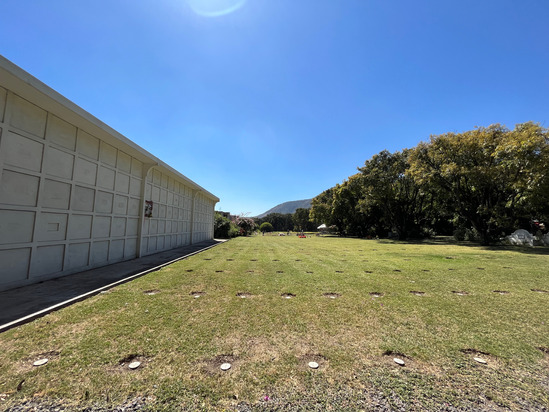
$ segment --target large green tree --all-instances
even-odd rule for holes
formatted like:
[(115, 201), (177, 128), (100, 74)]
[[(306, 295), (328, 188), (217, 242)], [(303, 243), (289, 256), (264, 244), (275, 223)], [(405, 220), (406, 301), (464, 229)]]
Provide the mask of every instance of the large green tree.
[(297, 208), (292, 217), (294, 226), (294, 230), (299, 231), (311, 231), (316, 230), (317, 225), (315, 225), (315, 222), (311, 221), (310, 216), (310, 209), (302, 208)]
[(547, 172), (549, 168), (549, 131), (531, 122), (516, 125), (515, 130), (510, 130), (498, 124), (461, 133), (448, 133), (436, 136), (432, 136), (429, 143), (420, 143), (412, 152), (410, 158), (411, 166), (410, 170), (416, 181), (421, 185), (427, 186), (438, 198), (439, 203), (455, 214), (458, 219), (476, 229), (482, 243), (489, 244), (499, 237), (504, 230), (512, 228), (518, 220), (542, 214), (547, 214), (549, 195), (549, 185)]
[(324, 191), (314, 198), (313, 198), (310, 211), (310, 218), (320, 224), (326, 224), (328, 227), (335, 224), (332, 217), (333, 197), (334, 188), (331, 188)]
[(406, 149), (401, 152), (391, 153), (385, 150), (375, 155), (369, 160), (365, 162), (365, 166), (360, 169), (360, 181), (363, 188), (363, 198), (360, 203), (363, 214), (371, 216), (380, 216), (386, 228), (394, 232), (399, 239), (421, 236), (429, 221), (431, 200), (429, 193), (422, 188), (411, 176), (409, 168), (409, 160), (410, 150)]

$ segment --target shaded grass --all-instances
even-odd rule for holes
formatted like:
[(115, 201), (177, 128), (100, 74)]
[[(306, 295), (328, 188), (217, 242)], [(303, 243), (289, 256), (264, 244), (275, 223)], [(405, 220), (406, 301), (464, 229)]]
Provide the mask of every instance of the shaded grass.
[[(134, 396), (148, 396), (151, 408), (178, 407), (223, 409), (243, 402), (260, 407), (336, 405), (373, 405), (385, 402), (390, 406), (417, 409), (436, 409), (451, 405), (458, 408), (470, 407), (533, 409), (549, 404), (549, 355), (539, 348), (549, 348), (548, 295), (530, 289), (549, 290), (548, 252), (484, 248), (450, 244), (436, 244), (330, 238), (262, 237), (238, 238), (139, 279), (0, 335), (0, 393), (8, 394), (5, 406), (31, 397), (59, 398), (71, 404), (106, 403), (118, 404)], [(45, 367), (33, 367), (32, 362), (48, 353), (51, 360)], [(138, 358), (143, 365), (133, 372), (127, 368), (127, 359)], [(407, 361), (404, 369), (391, 362), (396, 353)], [(234, 366), (227, 372), (221, 372), (219, 365), (228, 359)], [(306, 367), (309, 360), (316, 360), (321, 366), (315, 372)], [(489, 362), (482, 366), (472, 359), (478, 353)], [(191, 293), (197, 291), (204, 292), (198, 299)], [(465, 291), (467, 295), (457, 295), (452, 291)], [(260, 401), (267, 394), (270, 398), (267, 403)], [(493, 290), (508, 291), (504, 296)], [(335, 300), (324, 294), (337, 294)], [(286, 300), (283, 294), (296, 295)]]

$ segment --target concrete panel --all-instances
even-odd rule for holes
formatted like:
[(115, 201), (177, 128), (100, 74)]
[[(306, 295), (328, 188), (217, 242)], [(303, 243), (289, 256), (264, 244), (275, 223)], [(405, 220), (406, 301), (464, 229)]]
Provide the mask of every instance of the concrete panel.
[(130, 194), (136, 196), (140, 196), (141, 194), (141, 180), (137, 179), (132, 177), (130, 181), (130, 191), (129, 189)]
[(110, 235), (111, 221), (111, 217), (105, 216), (96, 216), (93, 220), (93, 238), (102, 238), (109, 237)]
[(172, 192), (174, 191), (175, 183), (174, 179), (170, 178), (169, 177), (168, 186), (168, 191)]
[(77, 145), (77, 152), (82, 155), (90, 158), (94, 160), (98, 160), (99, 150), (99, 140), (91, 135), (81, 130), (78, 130)]
[(161, 234), (166, 233), (166, 228), (165, 221), (163, 220), (159, 220), (158, 223), (158, 233)]
[(168, 191), (167, 198), (167, 202), (165, 202), (169, 205), (173, 205), (174, 203), (174, 193), (172, 191)]
[(113, 194), (111, 193), (101, 191), (97, 191), (96, 195), (95, 208), (95, 212), (100, 213), (111, 213), (113, 206)]
[(36, 231), (36, 239), (39, 241), (54, 241), (65, 240), (67, 227), (67, 214), (57, 213), (39, 213)]
[(172, 219), (173, 215), (173, 207), (169, 206), (168, 208), (167, 206), (166, 214), (166, 218), (168, 219)]
[(126, 215), (128, 210), (128, 198), (127, 196), (115, 195), (113, 213)]
[(167, 201), (167, 190), (163, 189), (161, 189), (160, 194), (160, 202), (162, 203), (166, 203)]
[(20, 173), (4, 169), (0, 181), (0, 203), (12, 205), (29, 206), (36, 206), (38, 196), (39, 178), (35, 176)]
[(157, 250), (161, 250), (164, 249), (164, 236), (159, 236), (157, 239)]
[(0, 157), (6, 165), (14, 166), (26, 169), (30, 171), (41, 172), (44, 145), (31, 139), (22, 136), (14, 133), (8, 132), (2, 138), (0, 150)]
[(127, 239), (125, 240), (124, 251), (124, 257), (127, 259), (135, 258), (137, 255), (137, 239)]
[(52, 147), (46, 148), (46, 154), (44, 164), (44, 170), (48, 175), (53, 176), (59, 177), (67, 179), (72, 179), (72, 177), (74, 166), (74, 156), (72, 155)]
[(74, 177), (75, 181), (91, 185), (96, 185), (97, 165), (94, 163), (77, 157), (75, 166)]
[(38, 247), (33, 255), (31, 267), (31, 277), (36, 277), (60, 272), (63, 270), (64, 250), (64, 245), (55, 245), (53, 246), (46, 246)]
[(104, 263), (107, 263), (108, 259), (109, 245), (109, 241), (101, 241), (97, 242), (93, 242), (92, 261), (93, 264), (96, 265)]
[(131, 170), (131, 174), (136, 177), (139, 178), (141, 178), (143, 173), (143, 163), (133, 158), (132, 159)]
[(68, 240), (83, 239), (91, 239), (92, 219), (92, 215), (72, 215), (69, 219)]
[(0, 122), (2, 122), (4, 118), (5, 105), (7, 96), (7, 92), (5, 88), (0, 87)]
[(138, 232), (139, 219), (135, 219), (129, 218), (127, 219), (126, 236), (137, 236)]
[(149, 229), (149, 233), (152, 234), (157, 234), (158, 232), (158, 220), (156, 219), (150, 219), (149, 222), (150, 222)]
[[(153, 186), (152, 189), (152, 201), (158, 203), (160, 200), (160, 188), (156, 186)], [(153, 210), (153, 214), (154, 216), (154, 212)]]
[(126, 223), (126, 218), (120, 217), (113, 218), (111, 233), (111, 236), (116, 237), (124, 236), (125, 235)]
[(169, 221), (169, 220), (165, 222), (165, 233), (171, 233), (172, 231), (172, 221)]
[(158, 250), (156, 248), (157, 240), (156, 236), (150, 236), (148, 242), (148, 251), (151, 252)]
[(153, 184), (158, 185), (160, 185), (161, 184), (162, 176), (161, 172), (153, 169), (152, 174), (152, 180)]
[(145, 191), (144, 196), (145, 200), (151, 200), (152, 192), (152, 185), (148, 183), (146, 184), (145, 185)]
[(127, 212), (129, 216), (139, 216), (140, 208), (141, 203), (139, 199), (134, 198), (130, 198), (129, 200), (128, 207), (128, 212)]
[(71, 189), (71, 185), (69, 184), (56, 181), (45, 178), (43, 188), (41, 192), (41, 206), (48, 208), (63, 209), (67, 210), (69, 208), (69, 204)]
[(157, 216), (160, 218), (166, 218), (166, 206), (162, 204), (161, 204), (157, 206)]
[(97, 186), (101, 187), (105, 189), (114, 190), (114, 183), (115, 171), (103, 166), (99, 166), (99, 169), (97, 173)]
[(167, 189), (168, 188), (168, 184), (169, 178), (167, 175), (162, 174), (162, 180), (161, 185), (162, 187)]
[(142, 234), (144, 235), (148, 235), (150, 231), (150, 219), (148, 219), (146, 218), (143, 223)]
[(128, 173), (132, 172), (131, 171), (131, 162), (132, 158), (127, 154), (123, 152), (119, 151), (118, 154), (117, 168), (122, 171)]
[(127, 194), (129, 193), (130, 178), (129, 175), (128, 175), (118, 172), (116, 176), (116, 180), (115, 191)]
[(80, 186), (75, 186), (72, 202), (72, 209), (76, 211), (86, 211), (91, 212), (93, 211), (95, 194), (95, 190), (88, 188)]
[(82, 268), (88, 266), (89, 262), (89, 256), (90, 244), (88, 243), (69, 244), (68, 251), (67, 269)]
[(16, 95), (10, 93), (8, 100), (8, 107), (9, 119), (7, 119), (9, 124), (15, 127), (38, 137), (44, 138), (47, 116), (47, 112), (39, 107)]
[(74, 151), (76, 146), (76, 142), (77, 128), (69, 123), (55, 116), (50, 114), (48, 119), (48, 123), (46, 131), (46, 139), (55, 144), (59, 145), (72, 151)]
[(16, 249), (0, 250), (0, 262), (3, 262), (0, 266), (0, 279), (2, 280), (2, 284), (26, 280), (27, 278), (31, 252), (31, 248), (22, 248), (20, 249)]
[(97, 186), (103, 188), (107, 189), (112, 190), (114, 189), (115, 177), (115, 171), (111, 169), (107, 168), (103, 166), (100, 166), (98, 171), (97, 182)]
[(1, 210), (0, 215), (0, 244), (10, 244), (30, 242), (32, 241), (35, 213), (28, 211), (6, 210)]
[(104, 163), (114, 167), (116, 166), (117, 153), (117, 149), (114, 147), (103, 142), (101, 142), (100, 151), (100, 160)]
[(124, 257), (124, 240), (120, 239), (121, 240), (115, 240), (111, 241), (109, 255), (109, 261), (118, 261), (123, 259)]
[(142, 239), (141, 248), (142, 252), (145, 253), (148, 251), (148, 238), (146, 237)]

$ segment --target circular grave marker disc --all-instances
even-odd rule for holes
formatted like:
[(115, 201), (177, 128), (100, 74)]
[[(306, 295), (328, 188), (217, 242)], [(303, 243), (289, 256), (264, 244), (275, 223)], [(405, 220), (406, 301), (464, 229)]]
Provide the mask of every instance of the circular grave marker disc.
[(487, 361), (483, 359), (478, 357), (474, 357), (473, 359), (477, 362), (483, 364), (487, 364)]
[(142, 362), (136, 361), (135, 361), (131, 363), (127, 366), (131, 369), (135, 369), (139, 367), (141, 363)]
[(195, 300), (196, 298), (200, 298), (200, 295), (194, 295)]
[(393, 361), (399, 365), (402, 366), (406, 365), (405, 364), (405, 363), (402, 359), (396, 358), (394, 358)]
[(313, 369), (317, 369), (319, 368), (319, 364), (316, 362), (310, 362), (309, 361), (308, 366)]
[(33, 363), (33, 366), (40, 366), (44, 365), (49, 361), (47, 360), (49, 359), (46, 358), (38, 360)]
[(231, 368), (231, 364), (229, 363), (224, 363), (220, 366), (221, 370), (226, 371), (230, 369)]

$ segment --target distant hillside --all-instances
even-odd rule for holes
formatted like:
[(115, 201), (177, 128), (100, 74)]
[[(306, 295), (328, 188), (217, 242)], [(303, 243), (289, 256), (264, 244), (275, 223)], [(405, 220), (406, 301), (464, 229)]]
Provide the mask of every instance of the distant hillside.
[(291, 201), (280, 204), (257, 216), (259, 219), (269, 214), (274, 213), (286, 214), (291, 213), (291, 214), (295, 213), (296, 209), (303, 208), (307, 209), (311, 207), (312, 199), (307, 199), (303, 200)]

